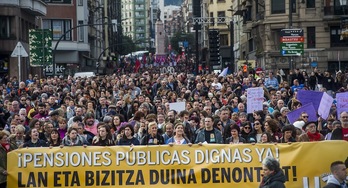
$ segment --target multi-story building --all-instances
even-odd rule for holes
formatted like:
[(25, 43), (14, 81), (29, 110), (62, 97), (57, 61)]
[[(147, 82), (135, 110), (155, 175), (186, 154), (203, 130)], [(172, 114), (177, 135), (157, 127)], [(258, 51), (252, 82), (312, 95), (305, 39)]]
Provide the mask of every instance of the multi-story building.
[[(328, 70), (332, 72), (344, 69), (348, 66), (348, 56), (346, 52), (348, 45), (346, 39), (341, 40), (341, 24), (344, 20), (344, 9), (347, 7), (340, 5), (339, 0), (325, 0), (324, 3), (320, 0), (292, 1), (292, 11), (290, 11), (289, 1), (285, 0), (259, 0), (255, 1), (247, 0), (241, 0), (242, 10), (244, 10), (244, 17), (243, 30), (246, 34), (246, 39), (242, 41), (241, 46), (245, 46), (240, 53), (248, 55), (248, 59), (252, 59), (256, 60), (258, 66), (268, 69), (282, 69), (286, 71), (290, 68), (298, 68), (309, 71), (314, 67), (324, 70)], [(280, 45), (281, 30), (288, 28), (299, 28), (304, 30), (304, 54), (290, 57), (284, 57), (281, 52)]]
[[(57, 45), (57, 49), (54, 49), (54, 56), (53, 60), (56, 67), (63, 67), (64, 71), (60, 68), (56, 72), (57, 75), (62, 74), (73, 75), (74, 71), (81, 69), (86, 66), (92, 65), (93, 62), (89, 59), (90, 45), (88, 39), (88, 26), (76, 27), (79, 25), (86, 25), (88, 22), (88, 8), (87, 1), (79, 0), (63, 0), (59, 1), (55, 0), (44, 0), (47, 4), (47, 15), (43, 19), (43, 29), (51, 29), (53, 33), (53, 40), (52, 44), (53, 48)], [(46, 71), (46, 75), (53, 74), (52, 69), (47, 69), (51, 72)]]
[(121, 13), (121, 0), (89, 0), (88, 3), (89, 17), (88, 21), (89, 27), (89, 31), (88, 36), (90, 44), (91, 49), (89, 59), (89, 64), (83, 70), (94, 70), (99, 73), (112, 73), (112, 72), (116, 65), (116, 61), (115, 58), (119, 52), (122, 47), (122, 36)]
[(37, 28), (40, 24), (41, 16), (45, 16), (47, 11), (46, 8), (46, 4), (41, 0), (21, 0), (17, 1), (9, 0), (2, 0), (0, 3), (0, 78), (6, 75), (13, 76), (18, 76), (19, 71), (21, 72), (21, 80), (27, 79), (29, 72), (35, 73), (39, 73), (40, 69), (36, 69), (29, 66), (29, 58), (21, 58), (21, 69), (22, 70), (18, 70), (18, 58), (11, 58), (11, 54), (15, 47), (18, 41), (22, 43), (27, 53), (29, 53), (29, 29), (33, 29)]
[(121, 1), (122, 11), (122, 17), (123, 33), (133, 39), (137, 45), (145, 49), (149, 44), (148, 42), (149, 30), (149, 23), (148, 16), (151, 14), (148, 12), (149, 8), (149, 2), (148, 2), (144, 0), (123, 0)]

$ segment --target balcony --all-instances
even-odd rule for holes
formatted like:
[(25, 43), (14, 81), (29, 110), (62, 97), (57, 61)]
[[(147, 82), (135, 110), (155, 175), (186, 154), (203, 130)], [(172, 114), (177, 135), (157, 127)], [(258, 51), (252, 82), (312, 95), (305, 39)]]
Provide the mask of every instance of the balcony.
[(144, 25), (146, 23), (143, 21), (139, 21), (134, 23), (137, 25)]
[(47, 13), (46, 5), (40, 0), (20, 0), (19, 3), (20, 3), (20, 7), (28, 11), (32, 14), (38, 16), (45, 16)]
[(144, 10), (144, 6), (140, 6), (142, 7), (135, 7), (135, 10)]
[(135, 17), (138, 18), (144, 18), (145, 16), (145, 14), (136, 14)]
[[(324, 9), (324, 14), (325, 16), (334, 15), (345, 15), (344, 12), (344, 8), (341, 6), (325, 6)], [(346, 12), (348, 12), (348, 7), (346, 7)]]
[(144, 1), (146, 0), (135, 0), (136, 5), (137, 4), (146, 2)]
[(0, 5), (1, 7), (6, 6), (18, 6), (24, 10), (36, 16), (45, 16), (47, 13), (46, 5), (43, 1), (39, 0), (1, 0), (0, 3)]

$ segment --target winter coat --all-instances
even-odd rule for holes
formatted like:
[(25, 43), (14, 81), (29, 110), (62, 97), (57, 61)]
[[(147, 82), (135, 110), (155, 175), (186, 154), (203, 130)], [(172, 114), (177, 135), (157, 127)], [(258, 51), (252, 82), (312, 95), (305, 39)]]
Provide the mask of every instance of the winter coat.
[(347, 185), (344, 183), (341, 185), (336, 178), (332, 175), (328, 176), (328, 178), (327, 185), (323, 187), (326, 188), (347, 188)]
[[(205, 128), (203, 129), (199, 132), (198, 132), (195, 142), (196, 144), (200, 142), (202, 143), (206, 141), (205, 138), (205, 130), (206, 132)], [(221, 132), (217, 129), (214, 128), (215, 140), (216, 138), (215, 143), (218, 144), (223, 144), (223, 141)]]
[[(3, 173), (3, 171), (7, 170), (7, 153), (4, 147), (0, 144), (0, 160), (1, 158), (0, 163), (0, 184), (7, 182), (7, 175), (6, 177)], [(17, 149), (16, 145), (11, 143), (10, 144), (10, 151), (15, 150), (13, 149)]]
[(276, 173), (271, 175), (267, 177), (264, 177), (261, 183), (259, 188), (285, 188), (285, 186), (284, 184), (286, 180), (286, 178), (282, 170), (281, 170), (277, 172)]

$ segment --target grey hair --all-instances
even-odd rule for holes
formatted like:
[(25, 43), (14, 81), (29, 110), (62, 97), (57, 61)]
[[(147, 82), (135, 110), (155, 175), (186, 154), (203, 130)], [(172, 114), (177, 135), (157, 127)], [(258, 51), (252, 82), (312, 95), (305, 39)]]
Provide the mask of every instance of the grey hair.
[(112, 121), (112, 117), (110, 116), (105, 116), (103, 119), (104, 124), (105, 123), (108, 123)]
[(274, 158), (269, 156), (265, 158), (262, 162), (263, 165), (266, 166), (269, 170), (274, 171), (276, 172), (280, 170), (280, 166), (279, 162)]

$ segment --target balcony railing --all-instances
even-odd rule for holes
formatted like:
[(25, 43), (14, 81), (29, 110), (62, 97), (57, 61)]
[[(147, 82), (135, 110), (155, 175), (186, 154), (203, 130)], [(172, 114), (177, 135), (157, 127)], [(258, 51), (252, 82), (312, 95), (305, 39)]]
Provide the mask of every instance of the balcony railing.
[(324, 14), (325, 16), (332, 15), (345, 15), (345, 12), (348, 13), (348, 6), (344, 8), (345, 7), (339, 6), (325, 6), (324, 9)]
[(144, 3), (146, 1), (144, 0), (135, 0), (136, 3)]
[(140, 17), (145, 17), (145, 14), (136, 14), (135, 17), (139, 18)]

